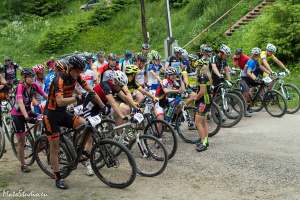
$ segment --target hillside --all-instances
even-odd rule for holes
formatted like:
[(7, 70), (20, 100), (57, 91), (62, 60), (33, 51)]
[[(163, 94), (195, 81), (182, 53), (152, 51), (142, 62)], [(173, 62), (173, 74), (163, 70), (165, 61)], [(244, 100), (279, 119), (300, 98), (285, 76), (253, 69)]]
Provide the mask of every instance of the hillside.
[[(139, 5), (137, 1), (133, 1), (124, 5), (121, 9), (112, 12), (106, 21), (94, 21), (90, 19), (101, 18), (105, 14), (105, 10), (98, 9), (85, 12), (78, 9), (85, 1), (79, 0), (75, 0), (66, 4), (65, 8), (62, 13), (54, 16), (50, 15), (42, 17), (32, 16), (21, 17), (13, 22), (9, 22), (7, 26), (0, 29), (0, 58), (6, 56), (10, 56), (16, 59), (16, 61), (23, 65), (31, 65), (43, 61), (51, 56), (57, 56), (77, 50), (80, 51), (96, 51), (100, 49), (121, 53), (126, 49), (138, 51), (142, 42)], [(172, 22), (174, 35), (180, 45), (184, 45), (200, 31), (220, 16), (238, 2), (238, 0), (214, 0), (210, 1), (200, 0), (190, 0), (187, 4), (171, 10), (172, 16)], [(153, 48), (162, 52), (163, 48), (163, 41), (167, 36), (163, 0), (153, 0), (151, 1), (146, 1), (146, 13), (148, 28), (150, 35), (150, 42)], [(257, 4), (258, 0), (245, 0), (227, 17), (210, 30), (208, 35), (204, 36), (192, 46), (188, 47), (189, 50), (199, 46), (202, 41), (214, 43), (218, 43), (226, 40), (223, 36), (223, 32), (233, 23)], [(124, 1), (118, 0), (114, 0), (115, 4), (124, 3)]]

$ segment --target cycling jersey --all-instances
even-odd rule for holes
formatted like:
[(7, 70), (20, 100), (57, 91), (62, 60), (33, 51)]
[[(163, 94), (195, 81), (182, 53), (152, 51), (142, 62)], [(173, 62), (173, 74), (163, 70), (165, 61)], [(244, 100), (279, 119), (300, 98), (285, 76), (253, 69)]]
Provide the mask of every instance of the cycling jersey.
[(204, 95), (198, 100), (195, 103), (198, 109), (197, 111), (202, 115), (208, 114), (206, 113), (209, 112), (211, 103), (211, 97), (210, 82), (208, 76), (205, 74), (200, 74), (200, 76), (198, 78), (199, 84), (200, 86), (204, 86), (206, 87), (206, 91)]
[[(34, 82), (42, 89), (43, 87), (44, 89), (44, 80), (41, 80), (37, 78), (36, 77)], [(36, 93), (35, 96), (35, 98), (39, 104), (42, 102), (43, 98), (43, 96), (38, 93)]]
[(48, 99), (46, 107), (48, 110), (59, 111), (64, 111), (66, 110), (66, 106), (58, 106), (56, 99), (57, 96), (63, 96), (64, 98), (71, 97), (72, 97), (77, 82), (84, 90), (88, 86), (85, 80), (83, 80), (82, 76), (79, 76), (77, 80), (74, 80), (73, 78), (61, 71), (57, 71), (55, 77), (50, 86), (50, 90), (49, 92)]
[(31, 104), (32, 100), (36, 93), (38, 93), (43, 96), (47, 96), (46, 95), (43, 91), (36, 83), (32, 83), (32, 85), (31, 86), (27, 86), (25, 83), (21, 82), (20, 82), (17, 87), (16, 92), (16, 102), (13, 108), (12, 109), (11, 114), (14, 115), (18, 116), (23, 115), (18, 105), (17, 101), (22, 100), (24, 104), (26, 110), (29, 114), (31, 111)]
[(46, 76), (45, 79), (44, 87), (44, 91), (47, 95), (49, 92), (50, 86), (55, 76), (55, 72), (52, 68)]
[(113, 95), (118, 93), (121, 91), (116, 90), (112, 80), (110, 80), (102, 82), (98, 84), (94, 87), (95, 94), (96, 93), (104, 104), (107, 104), (108, 100), (107, 101), (106, 95), (112, 94)]
[(97, 62), (94, 62), (94, 66), (96, 67), (98, 72), (99, 72), (100, 68), (104, 67), (107, 63), (107, 61), (105, 61), (102, 63), (99, 62), (99, 61), (95, 61)]
[(180, 59), (175, 56), (170, 56), (167, 60), (167, 65), (176, 69), (177, 76), (178, 75), (180, 75), (183, 70), (181, 65), (183, 64), (181, 59)]
[[(159, 98), (166, 97), (166, 96), (163, 90), (164, 88), (171, 89), (179, 89), (180, 85), (177, 81), (174, 81), (170, 79), (164, 79), (157, 89), (156, 92), (155, 96)], [(169, 94), (168, 97), (174, 96), (174, 94)]]
[(239, 58), (238, 59), (235, 55), (233, 58), (233, 63), (237, 66), (239, 66), (242, 71), (244, 69), (246, 64), (250, 58), (246, 55), (245, 54), (241, 54)]
[(145, 82), (145, 77), (146, 73), (144, 69), (140, 69), (140, 70), (137, 74), (136, 72), (135, 79), (135, 80), (139, 85), (144, 86)]
[(255, 76), (258, 76), (259, 75), (261, 71), (259, 67), (260, 66), (258, 61), (253, 59), (250, 59), (247, 63), (242, 73), (242, 77), (248, 77), (248, 76), (247, 72), (249, 71), (253, 73), (254, 73)]
[(136, 80), (132, 79), (134, 80), (128, 82), (127, 86), (131, 94), (133, 94), (134, 90), (136, 90), (140, 88), (142, 88), (142, 86), (137, 83)]
[(147, 68), (147, 79), (148, 83), (147, 83), (150, 88), (150, 90), (156, 90), (159, 85), (159, 81), (156, 78), (151, 72), (152, 70), (159, 78), (160, 72), (161, 67), (162, 69), (162, 65), (160, 64), (149, 64), (149, 66)]
[(273, 53), (271, 56), (268, 56), (266, 51), (262, 51), (258, 60), (259, 64), (262, 65), (263, 65), (263, 62), (261, 61), (265, 60), (269, 63), (271, 61), (277, 58), (276, 57)]
[(94, 87), (94, 84), (96, 80), (96, 75), (94, 71), (90, 69), (88, 69), (82, 74), (82, 78), (86, 81), (88, 85), (92, 88)]
[(220, 73), (221, 74), (225, 75), (225, 68), (228, 66), (227, 61), (222, 59), (219, 55), (214, 55), (216, 56), (211, 57), (209, 64), (209, 70), (211, 71), (213, 83), (215, 86), (219, 84), (220, 82), (219, 78), (214, 72), (212, 69), (212, 64), (215, 64)]
[(134, 64), (133, 63), (133, 61), (131, 59), (127, 60), (123, 58), (124, 59), (120, 59), (119, 64), (120, 62), (120, 67), (123, 72), (125, 72), (127, 64), (128, 65)]

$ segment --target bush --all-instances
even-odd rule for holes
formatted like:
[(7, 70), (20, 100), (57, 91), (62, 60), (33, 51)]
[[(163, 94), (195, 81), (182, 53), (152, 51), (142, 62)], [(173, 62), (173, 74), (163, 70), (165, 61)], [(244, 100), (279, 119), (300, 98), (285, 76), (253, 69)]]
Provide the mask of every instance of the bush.
[(53, 30), (49, 32), (46, 33), (39, 42), (38, 46), (38, 50), (41, 51), (43, 51), (47, 53), (55, 53), (61, 50), (68, 44), (72, 41), (77, 34), (75, 28), (67, 28), (65, 29)]
[(170, 6), (173, 8), (181, 8), (187, 4), (188, 4), (189, 1), (187, 0), (170, 0)]

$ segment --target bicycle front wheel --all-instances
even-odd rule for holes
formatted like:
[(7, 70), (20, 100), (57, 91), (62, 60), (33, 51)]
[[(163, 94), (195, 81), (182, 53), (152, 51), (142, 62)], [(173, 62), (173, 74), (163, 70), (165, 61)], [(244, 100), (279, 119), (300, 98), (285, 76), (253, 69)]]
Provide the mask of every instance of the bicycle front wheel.
[(273, 91), (268, 91), (264, 96), (263, 100), (264, 106), (266, 110), (271, 116), (276, 117), (282, 117), (286, 112), (287, 108), (287, 104), (285, 99), (278, 91), (272, 90)]
[(130, 150), (136, 162), (137, 166), (137, 171), (140, 175), (148, 177), (152, 177), (157, 176), (163, 173), (167, 166), (168, 158), (168, 157), (167, 151), (164, 146), (160, 141), (160, 140), (150, 135), (142, 135), (137, 138), (135, 142), (131, 145)]
[[(134, 181), (136, 177), (137, 170), (136, 163), (133, 157), (127, 148), (123, 145), (113, 140), (109, 139), (103, 139), (103, 140), (96, 142), (92, 148), (90, 160), (92, 168), (97, 177), (104, 183), (109, 186), (113, 188), (121, 188), (119, 189), (125, 188), (131, 185)], [(120, 149), (117, 152), (116, 149)], [(118, 155), (115, 153), (118, 152)]]
[(168, 153), (168, 159), (169, 159), (173, 158), (176, 153), (178, 144), (177, 138), (174, 130), (166, 121), (162, 120), (153, 120), (148, 123), (144, 130), (144, 135), (151, 135), (159, 139), (166, 149)]
[(286, 113), (291, 114), (293, 114), (299, 111), (300, 107), (300, 92), (297, 86), (296, 86), (292, 84), (284, 84), (281, 89), (281, 93), (285, 99), (287, 103), (287, 108)]

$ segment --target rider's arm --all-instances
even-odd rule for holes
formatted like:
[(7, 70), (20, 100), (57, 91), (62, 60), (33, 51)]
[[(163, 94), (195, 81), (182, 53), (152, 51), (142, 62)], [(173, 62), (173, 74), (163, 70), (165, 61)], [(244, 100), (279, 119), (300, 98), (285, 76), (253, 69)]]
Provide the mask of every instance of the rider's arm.
[(63, 91), (64, 82), (62, 78), (60, 77), (58, 77), (57, 80), (53, 80), (57, 82), (55, 84), (54, 82), (55, 88), (55, 96), (57, 105), (60, 107), (66, 106), (77, 102), (76, 97), (68, 97), (64, 98), (63, 96), (64, 90)]
[(123, 86), (122, 90), (118, 93), (118, 96), (123, 100), (128, 103), (128, 104), (136, 109), (138, 109), (137, 104), (133, 99), (131, 94), (128, 89), (127, 86)]
[(42, 89), (39, 85), (35, 84), (37, 88), (37, 92), (46, 99), (48, 98), (48, 96)]
[(124, 118), (124, 116), (119, 107), (119, 106), (115, 100), (112, 94), (108, 94), (107, 96), (106, 94), (106, 97), (108, 101), (108, 102), (111, 106), (112, 108), (117, 114), (120, 118)]
[(225, 67), (226, 78), (229, 82), (231, 80), (230, 71), (230, 67), (228, 66)]
[(142, 94), (147, 96), (153, 99), (153, 100), (157, 100), (155, 99), (157, 98), (150, 93), (144, 89), (140, 86), (139, 86), (137, 90), (141, 92)]
[(161, 81), (161, 80), (159, 76), (152, 70), (150, 72), (160, 83)]
[(188, 75), (187, 71), (183, 71), (182, 73), (183, 81), (186, 86), (188, 86)]
[(247, 70), (247, 76), (251, 78), (252, 80), (256, 80), (256, 78), (257, 78), (251, 70)]
[(273, 56), (272, 58), (274, 62), (282, 68), (287, 71), (287, 68), (285, 66), (277, 57)]
[(269, 73), (272, 73), (273, 72), (266, 58), (262, 58), (262, 61), (263, 65)]

